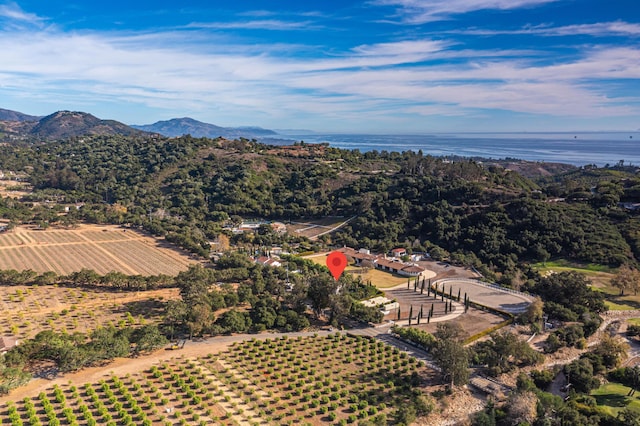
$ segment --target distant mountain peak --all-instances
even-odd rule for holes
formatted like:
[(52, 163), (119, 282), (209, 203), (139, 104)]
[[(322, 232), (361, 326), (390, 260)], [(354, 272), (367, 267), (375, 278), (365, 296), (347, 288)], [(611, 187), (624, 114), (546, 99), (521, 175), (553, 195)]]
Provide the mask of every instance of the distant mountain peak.
[(58, 111), (43, 118), (34, 126), (30, 134), (48, 139), (56, 139), (87, 135), (123, 135), (127, 136), (144, 134), (139, 130), (135, 129), (115, 120), (103, 120), (84, 112), (62, 110), (64, 111)]
[(189, 117), (183, 117), (181, 118), (175, 118), (145, 125), (132, 125), (132, 127), (144, 131), (158, 133), (168, 137), (178, 137), (188, 134), (194, 137), (205, 137), (214, 138), (218, 137), (233, 138), (245, 137), (249, 138), (276, 135), (274, 131), (253, 126), (241, 127), (223, 127), (212, 124), (199, 121)]
[(11, 110), (0, 108), (0, 121), (15, 121), (19, 122), (30, 121), (38, 121), (41, 117), (34, 116)]
[(0, 110), (0, 125), (0, 135), (3, 140), (52, 140), (89, 135), (118, 135), (129, 136), (144, 135), (145, 132), (135, 129), (115, 120), (103, 120), (85, 112), (64, 110), (55, 112), (42, 118), (6, 110)]

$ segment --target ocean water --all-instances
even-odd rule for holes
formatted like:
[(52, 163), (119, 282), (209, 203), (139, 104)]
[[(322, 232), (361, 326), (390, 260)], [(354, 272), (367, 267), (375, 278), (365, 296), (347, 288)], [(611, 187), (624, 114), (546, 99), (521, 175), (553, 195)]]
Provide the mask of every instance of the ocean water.
[(422, 151), (424, 155), (476, 157), (495, 159), (513, 158), (532, 161), (567, 163), (578, 166), (594, 164), (600, 167), (607, 165), (614, 165), (622, 160), (626, 164), (640, 165), (640, 131), (635, 132), (543, 133), (474, 133), (408, 135), (332, 134), (287, 135), (286, 139), (316, 143), (328, 143), (332, 146), (345, 149), (357, 149), (363, 152), (375, 150), (380, 151)]

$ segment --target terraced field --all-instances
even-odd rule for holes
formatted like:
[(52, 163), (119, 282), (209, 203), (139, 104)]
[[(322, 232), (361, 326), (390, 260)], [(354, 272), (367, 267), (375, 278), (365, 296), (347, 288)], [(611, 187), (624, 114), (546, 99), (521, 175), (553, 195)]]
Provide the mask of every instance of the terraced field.
[(40, 273), (48, 271), (53, 271), (59, 274), (67, 274), (85, 268), (92, 269), (101, 275), (114, 270), (129, 275), (156, 275), (160, 274), (175, 275), (182, 270), (186, 270), (189, 264), (194, 263), (188, 256), (160, 240), (146, 236), (135, 231), (111, 226), (83, 225), (76, 229), (68, 230), (39, 230), (18, 227), (14, 230), (0, 234), (0, 269), (33, 270)]

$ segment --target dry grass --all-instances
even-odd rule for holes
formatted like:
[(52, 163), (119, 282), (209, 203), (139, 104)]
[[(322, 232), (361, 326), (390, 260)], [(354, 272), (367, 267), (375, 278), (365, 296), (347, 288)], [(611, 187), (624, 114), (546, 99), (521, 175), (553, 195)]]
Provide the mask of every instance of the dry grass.
[[(406, 285), (408, 277), (398, 275), (376, 269), (366, 269), (352, 265), (350, 265), (345, 270), (346, 273), (350, 273), (356, 276), (360, 276), (364, 282), (371, 282), (372, 285), (382, 290), (393, 288), (405, 283)], [(325, 266), (326, 266), (326, 257), (329, 253), (321, 253), (304, 257), (316, 263)], [(415, 280), (412, 276), (411, 283)]]
[(287, 232), (292, 235), (298, 236), (302, 236), (313, 239), (313, 238), (338, 226), (349, 218), (335, 217), (326, 217), (328, 218), (319, 219), (307, 222), (296, 222), (291, 224), (287, 224)]

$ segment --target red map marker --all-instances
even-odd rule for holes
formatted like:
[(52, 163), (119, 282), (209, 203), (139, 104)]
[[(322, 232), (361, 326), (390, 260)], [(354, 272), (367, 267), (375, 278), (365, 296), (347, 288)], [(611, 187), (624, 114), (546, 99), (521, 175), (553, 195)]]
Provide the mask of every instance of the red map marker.
[(333, 251), (328, 255), (326, 260), (326, 264), (333, 276), (336, 282), (346, 267), (348, 262), (346, 256), (341, 252), (337, 251)]

